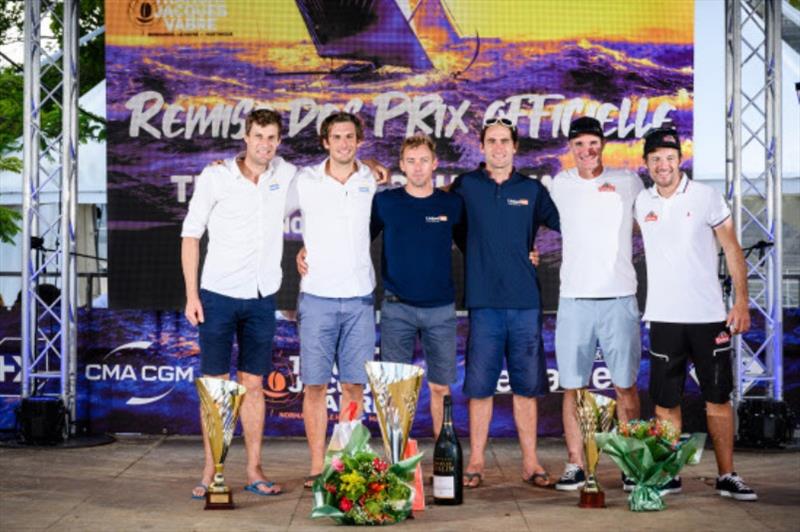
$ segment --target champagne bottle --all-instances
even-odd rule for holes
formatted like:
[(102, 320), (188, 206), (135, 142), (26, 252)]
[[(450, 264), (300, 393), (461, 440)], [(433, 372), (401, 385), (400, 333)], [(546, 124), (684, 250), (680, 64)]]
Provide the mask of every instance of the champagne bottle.
[(458, 505), (463, 503), (463, 461), (462, 450), (454, 429), (452, 419), (452, 400), (450, 395), (445, 395), (444, 402), (443, 423), (435, 445), (434, 454), (434, 477), (433, 492), (435, 504), (450, 505)]

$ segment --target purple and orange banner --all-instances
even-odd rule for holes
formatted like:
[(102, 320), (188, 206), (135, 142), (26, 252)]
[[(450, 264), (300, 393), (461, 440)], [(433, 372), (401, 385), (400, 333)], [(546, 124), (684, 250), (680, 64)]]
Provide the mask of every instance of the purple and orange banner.
[[(435, 184), (446, 185), (459, 173), (475, 169), (482, 160), (478, 135), (483, 119), (502, 116), (514, 121), (521, 134), (515, 166), (523, 172), (546, 182), (570, 162), (565, 143), (569, 122), (577, 116), (592, 115), (602, 122), (609, 142), (604, 155), (606, 165), (641, 169), (641, 138), (652, 126), (676, 125), (683, 140), (684, 167), (690, 171), (692, 160), (693, 52), (694, 0), (656, 0), (634, 3), (610, 0), (473, 2), (436, 0), (276, 0), (268, 3), (242, 0), (133, 0), (126, 2), (108, 0), (106, 6), (110, 305), (114, 308), (175, 309), (184, 305), (179, 259), (179, 233), (195, 176), (209, 163), (241, 150), (245, 115), (256, 107), (270, 107), (282, 112), (285, 133), (278, 154), (298, 165), (312, 165), (325, 157), (316, 138), (321, 121), (337, 108), (354, 112), (363, 119), (367, 134), (359, 155), (376, 159), (394, 170), (393, 186), (405, 182), (396, 167), (402, 138), (421, 131), (435, 138), (439, 163)], [(296, 214), (285, 222), (284, 284), (278, 295), (279, 308), (294, 309), (299, 279), (292, 264), (302, 234), (302, 219)], [(561, 245), (557, 234), (543, 231), (539, 245), (544, 255), (540, 270), (546, 310), (555, 310)]]
[[(404, 183), (396, 165), (403, 137), (420, 131), (434, 137), (440, 162), (435, 184), (446, 185), (459, 173), (474, 169), (482, 160), (478, 134), (484, 118), (506, 116), (520, 129), (516, 168), (545, 182), (570, 163), (565, 140), (570, 120), (588, 114), (602, 121), (608, 140), (605, 165), (641, 170), (641, 138), (651, 127), (674, 124), (682, 136), (685, 169), (692, 165), (693, 46), (694, 0), (653, 0), (635, 3), (610, 0), (535, 1), (383, 0), (306, 1), (302, 0), (107, 0), (106, 6), (110, 310), (97, 309), (79, 314), (78, 415), (93, 431), (199, 433), (197, 401), (191, 380), (199, 375), (197, 332), (182, 316), (183, 284), (180, 268), (180, 229), (195, 178), (205, 165), (241, 150), (245, 114), (262, 105), (282, 112), (285, 133), (278, 154), (298, 165), (314, 164), (324, 157), (316, 138), (320, 122), (334, 110), (345, 109), (360, 115), (367, 131), (360, 155), (377, 159), (393, 169), (393, 186)], [(265, 381), (268, 435), (303, 435), (296, 325), (289, 314), (278, 322), (274, 354), (276, 369)], [(278, 295), (279, 308), (294, 309), (298, 282), (292, 259), (301, 241), (302, 219), (295, 214), (285, 221), (284, 283)], [(537, 241), (543, 257), (540, 272), (545, 310), (554, 310), (557, 299), (560, 237), (544, 230)], [(492, 436), (515, 435), (508, 380), (505, 375), (498, 381)], [(466, 402), (460, 394), (468, 320), (460, 317), (458, 353), (459, 381), (454, 387), (458, 433), (467, 434)], [(560, 394), (553, 392), (540, 401), (540, 434), (561, 435)], [(546, 316), (543, 332), (551, 391), (560, 391), (553, 351), (554, 314)], [(12, 346), (2, 346), (0, 393), (10, 393), (18, 374)], [(414, 435), (430, 435), (428, 387), (423, 386)], [(598, 359), (590, 383), (597, 391), (611, 388), (607, 368)], [(327, 407), (333, 419), (338, 411), (338, 384), (332, 379)], [(0, 429), (13, 423), (13, 407), (0, 403)], [(687, 386), (692, 402), (703, 408), (693, 381)], [(11, 335), (19, 325), (0, 318), (0, 328)], [(649, 369), (644, 356), (639, 384), (645, 390)], [(642, 269), (641, 241), (637, 240), (635, 262)], [(456, 279), (463, 277), (456, 257)], [(368, 401), (366, 414), (375, 415)]]

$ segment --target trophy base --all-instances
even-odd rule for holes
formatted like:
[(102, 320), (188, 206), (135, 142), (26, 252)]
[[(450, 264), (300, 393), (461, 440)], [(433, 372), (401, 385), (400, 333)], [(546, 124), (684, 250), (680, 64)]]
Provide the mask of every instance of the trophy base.
[(580, 501), (578, 505), (581, 508), (606, 508), (605, 501), (604, 492), (601, 491), (597, 492), (592, 492), (580, 491)]
[(230, 491), (222, 492), (214, 492), (208, 491), (206, 494), (206, 501), (204, 510), (231, 510), (235, 508), (233, 501), (232, 494)]

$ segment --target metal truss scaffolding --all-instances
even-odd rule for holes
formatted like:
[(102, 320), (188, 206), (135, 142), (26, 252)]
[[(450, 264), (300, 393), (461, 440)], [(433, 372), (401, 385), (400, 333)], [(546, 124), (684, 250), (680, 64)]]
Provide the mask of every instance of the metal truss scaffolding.
[[(23, 249), (22, 280), (22, 372), (21, 395), (23, 399), (33, 397), (59, 397), (67, 411), (66, 435), (74, 435), (77, 343), (76, 311), (77, 289), (75, 262), (75, 228), (77, 192), (78, 100), (78, 0), (49, 1), (43, 0), (26, 0), (24, 26), (24, 108), (23, 131)], [(54, 23), (63, 28), (62, 55), (48, 53), (42, 42), (42, 25)], [(44, 109), (61, 109), (61, 129), (57, 135), (45, 134)], [(58, 205), (47, 205), (44, 200), (45, 192), (58, 192)]]
[[(726, 0), (726, 181), (728, 198), (731, 203), (737, 235), (745, 250), (753, 327), (749, 343), (737, 335), (735, 343), (737, 387), (735, 399), (737, 403), (749, 398), (770, 398), (782, 401), (783, 390), (782, 381), (782, 250), (781, 131), (781, 0)], [(743, 156), (764, 162), (757, 172), (745, 172), (742, 165)]]

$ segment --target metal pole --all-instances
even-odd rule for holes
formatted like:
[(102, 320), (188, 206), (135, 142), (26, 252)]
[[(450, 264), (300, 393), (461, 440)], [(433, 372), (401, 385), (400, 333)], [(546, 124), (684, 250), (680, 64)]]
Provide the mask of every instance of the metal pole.
[(31, 237), (37, 234), (37, 218), (32, 211), (38, 208), (38, 192), (34, 194), (34, 190), (38, 190), (39, 170), (39, 144), (40, 66), (40, 0), (26, 0), (24, 20), (24, 60), (23, 145), (23, 214), (22, 249), (21, 326), (22, 398), (31, 396), (30, 382), (31, 364), (36, 348), (36, 300), (31, 294), (31, 289), (36, 280), (32, 277), (34, 268), (33, 259), (35, 255), (31, 248)]
[[(62, 161), (60, 238), (61, 244), (61, 283), (62, 287), (61, 312), (61, 398), (69, 414), (69, 419), (75, 421), (76, 349), (76, 303), (77, 299), (75, 226), (76, 218), (78, 125), (77, 115), (78, 101), (78, 69), (77, 0), (64, 0), (63, 13), (63, 81), (62, 104)], [(75, 428), (70, 425), (70, 433)]]
[[(725, 16), (726, 32), (726, 100), (727, 104), (726, 121), (726, 192), (731, 208), (737, 239), (742, 243), (741, 188), (741, 74), (741, 7), (740, 0), (727, 0)], [(735, 357), (736, 386), (734, 400), (735, 407), (744, 395), (743, 377), (742, 340), (741, 335), (735, 335), (733, 342)]]
[(781, 6), (780, 0), (767, 0), (765, 4), (766, 53), (765, 62), (765, 74), (767, 82), (766, 99), (766, 171), (765, 175), (767, 190), (767, 219), (770, 223), (769, 229), (772, 233), (773, 241), (768, 268), (768, 291), (767, 306), (770, 324), (767, 332), (772, 334), (767, 348), (766, 359), (769, 373), (775, 377), (772, 383), (772, 397), (777, 400), (783, 400), (782, 371), (783, 367), (782, 352), (782, 258), (783, 254), (782, 237), (783, 230), (782, 217), (781, 103), (782, 31)]

